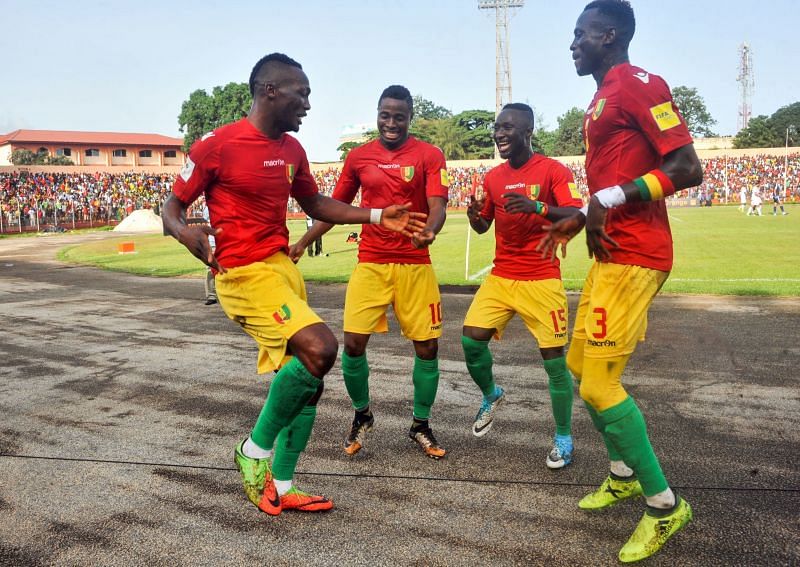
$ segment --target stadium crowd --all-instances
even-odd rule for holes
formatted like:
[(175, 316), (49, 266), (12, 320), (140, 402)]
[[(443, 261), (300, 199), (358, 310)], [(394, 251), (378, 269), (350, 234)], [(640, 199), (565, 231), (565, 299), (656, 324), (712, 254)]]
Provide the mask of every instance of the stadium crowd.
[[(0, 174), (0, 232), (27, 227), (37, 227), (50, 224), (68, 226), (72, 223), (107, 223), (121, 220), (136, 209), (151, 208), (158, 214), (162, 203), (171, 190), (176, 176), (169, 174), (95, 172), (91, 173), (38, 173), (16, 171)], [(705, 175), (703, 184), (675, 196), (671, 200), (694, 199), (700, 204), (736, 202), (742, 188), (749, 194), (755, 189), (766, 195), (776, 188), (783, 190), (786, 167), (788, 184), (785, 202), (800, 202), (800, 152), (788, 156), (762, 155), (735, 157), (721, 157), (702, 160)], [(467, 207), (470, 195), (481, 191), (484, 177), (491, 166), (480, 165), (473, 167), (452, 167), (448, 169), (450, 178), (449, 207)], [(331, 195), (339, 174), (339, 167), (330, 167), (313, 172), (321, 193)], [(588, 196), (585, 172), (581, 163), (568, 164), (582, 195)], [(202, 203), (195, 203), (189, 214), (201, 217)], [(299, 214), (300, 208), (290, 199), (290, 212)]]

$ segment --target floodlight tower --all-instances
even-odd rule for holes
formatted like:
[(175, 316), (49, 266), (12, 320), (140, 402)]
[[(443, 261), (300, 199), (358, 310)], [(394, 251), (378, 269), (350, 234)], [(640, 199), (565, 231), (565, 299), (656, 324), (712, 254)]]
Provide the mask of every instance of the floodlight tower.
[(496, 115), (499, 114), (503, 105), (512, 101), (511, 70), (510, 60), (508, 31), (509, 11), (524, 6), (524, 0), (479, 0), (478, 9), (495, 10), (496, 20)]
[(739, 46), (739, 73), (737, 77), (741, 97), (740, 102), (738, 121), (738, 129), (741, 130), (747, 127), (752, 114), (751, 102), (754, 89), (754, 80), (752, 56), (752, 52), (749, 44), (745, 42)]

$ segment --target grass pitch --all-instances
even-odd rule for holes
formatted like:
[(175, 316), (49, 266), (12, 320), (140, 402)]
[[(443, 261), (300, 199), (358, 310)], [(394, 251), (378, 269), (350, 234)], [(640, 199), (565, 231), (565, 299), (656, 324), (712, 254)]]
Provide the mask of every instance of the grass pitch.
[[(787, 206), (788, 216), (772, 216), (770, 207), (765, 207), (766, 216), (748, 217), (734, 206), (707, 208), (670, 208), (669, 212), (675, 244), (674, 269), (664, 288), (664, 292), (702, 294), (800, 296), (800, 206)], [(200, 276), (206, 268), (172, 238), (155, 235), (124, 235), (119, 237), (65, 248), (59, 252), (59, 260), (150, 276)], [(482, 235), (471, 232), (469, 239), (469, 258), (466, 258), (468, 223), (464, 212), (451, 212), (443, 229), (431, 249), (432, 259), (440, 284), (478, 285), (489, 271), (494, 253), (494, 229)], [(351, 226), (336, 226), (323, 238), (323, 251), (328, 255), (312, 258), (305, 256), (298, 264), (307, 281), (346, 282), (357, 261), (357, 245), (345, 242), (347, 233), (359, 228)], [(569, 244), (566, 260), (562, 260), (562, 273), (567, 289), (579, 291), (590, 264), (582, 234)], [(290, 242), (295, 242), (306, 229), (304, 220), (290, 220)], [(117, 245), (124, 241), (135, 241), (136, 254), (118, 254)]]

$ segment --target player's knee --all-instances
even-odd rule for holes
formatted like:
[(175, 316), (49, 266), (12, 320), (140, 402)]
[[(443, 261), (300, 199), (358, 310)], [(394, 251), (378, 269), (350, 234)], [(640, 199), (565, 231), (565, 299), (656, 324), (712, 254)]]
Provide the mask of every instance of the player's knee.
[(431, 339), (426, 341), (414, 341), (415, 352), (418, 358), (425, 360), (431, 360), (437, 357), (438, 353), (438, 339)]

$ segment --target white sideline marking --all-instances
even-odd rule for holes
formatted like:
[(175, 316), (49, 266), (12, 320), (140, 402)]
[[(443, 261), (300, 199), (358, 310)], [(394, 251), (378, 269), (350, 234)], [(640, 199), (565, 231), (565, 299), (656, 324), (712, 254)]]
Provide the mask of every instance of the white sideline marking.
[(485, 274), (492, 269), (493, 265), (494, 264), (490, 264), (478, 272), (469, 276), (467, 280), (473, 280), (477, 279)]
[(668, 214), (669, 219), (671, 220), (675, 220), (681, 222), (686, 222), (681, 219), (670, 214)]

